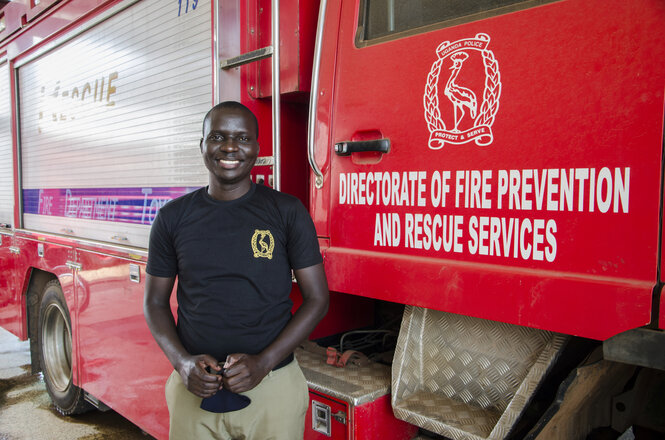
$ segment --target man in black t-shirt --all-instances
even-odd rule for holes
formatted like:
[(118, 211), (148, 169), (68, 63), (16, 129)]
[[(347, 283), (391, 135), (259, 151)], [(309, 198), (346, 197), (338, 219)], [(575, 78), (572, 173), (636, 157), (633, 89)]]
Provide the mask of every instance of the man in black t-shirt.
[[(174, 368), (165, 388), (170, 416), (170, 438), (275, 439), (291, 440), (304, 437), (304, 418), (308, 403), (307, 384), (292, 354), (295, 347), (306, 338), (328, 309), (328, 290), (316, 233), (307, 211), (296, 198), (250, 182), (250, 173), (258, 154), (258, 123), (251, 111), (238, 102), (225, 102), (214, 107), (204, 118), (201, 152), (209, 175), (209, 186), (170, 202), (160, 210), (151, 230), (144, 304), (144, 312), (150, 330)], [(300, 288), (304, 302), (292, 317), (290, 295), (292, 270)], [(170, 298), (177, 277), (178, 322), (176, 326), (170, 307)]]

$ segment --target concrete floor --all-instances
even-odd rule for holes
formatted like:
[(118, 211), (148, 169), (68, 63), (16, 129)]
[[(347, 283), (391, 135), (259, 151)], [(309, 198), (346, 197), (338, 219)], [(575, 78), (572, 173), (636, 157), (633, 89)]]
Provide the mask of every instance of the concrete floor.
[(113, 411), (104, 412), (94, 411), (74, 417), (62, 416), (55, 411), (46, 390), (41, 374), (30, 375), (29, 341), (21, 341), (12, 334), (0, 328), (0, 440), (67, 440), (71, 439), (94, 440), (126, 439), (131, 440), (152, 440), (151, 436), (145, 434), (137, 427)]

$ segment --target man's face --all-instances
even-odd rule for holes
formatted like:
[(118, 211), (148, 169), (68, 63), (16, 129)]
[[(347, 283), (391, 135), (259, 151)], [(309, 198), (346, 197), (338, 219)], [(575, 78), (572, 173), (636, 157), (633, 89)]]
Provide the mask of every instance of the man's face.
[(210, 123), (205, 127), (204, 136), (201, 141), (201, 149), (205, 165), (212, 177), (222, 184), (233, 184), (242, 181), (248, 177), (259, 152), (259, 147), (256, 137), (257, 128), (251, 116), (245, 111), (234, 109), (220, 109), (213, 112), (210, 117)]

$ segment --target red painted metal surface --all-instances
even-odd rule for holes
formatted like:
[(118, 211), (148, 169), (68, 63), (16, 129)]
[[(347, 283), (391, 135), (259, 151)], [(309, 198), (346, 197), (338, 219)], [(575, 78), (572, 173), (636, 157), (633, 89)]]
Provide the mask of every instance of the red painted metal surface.
[(11, 35), (20, 29), (26, 13), (26, 5), (21, 2), (11, 2), (2, 9), (2, 16), (4, 20), (5, 29), (0, 33), (0, 38), (4, 39)]
[(330, 237), (330, 200), (331, 182), (329, 178), (329, 172), (332, 150), (331, 127), (334, 122), (333, 113), (333, 93), (335, 82), (335, 71), (337, 67), (337, 37), (340, 25), (341, 9), (338, 2), (327, 2), (324, 27), (322, 31), (322, 37), (325, 42), (325, 50), (320, 61), (320, 70), (319, 87), (312, 92), (318, 94), (318, 106), (312, 110), (316, 121), (315, 130), (314, 160), (326, 177), (324, 184), (321, 188), (315, 188), (315, 175), (310, 172), (310, 211), (319, 236)]
[(24, 321), (22, 302), (22, 298), (17, 287), (17, 279), (16, 269), (19, 257), (11, 251), (13, 244), (13, 235), (0, 234), (0, 267), (2, 267), (3, 275), (0, 279), (0, 326), (18, 336), (22, 339), (25, 339), (23, 320)]
[[(352, 295), (348, 295), (333, 291), (330, 294), (329, 310), (327, 314), (321, 321), (310, 335), (310, 339), (317, 339), (342, 333), (350, 329), (361, 328), (375, 325), (374, 318), (374, 302), (368, 298)], [(291, 298), (294, 304), (293, 309), (294, 313), (301, 304), (302, 299), (299, 288), (295, 283), (291, 294)]]
[[(316, 22), (316, 18), (318, 11), (318, 1), (306, 1), (295, 0), (281, 2), (280, 21), (280, 88), (282, 95), (297, 92), (308, 92), (311, 78), (311, 64), (315, 27), (311, 24)], [(248, 52), (272, 45), (271, 36), (271, 0), (260, 0), (255, 2), (248, 2), (244, 4), (247, 18), (247, 32), (245, 32), (244, 51)], [(272, 96), (271, 70), (272, 60), (268, 59), (250, 64), (245, 67), (248, 77), (248, 96), (254, 98), (264, 98)]]
[[(391, 139), (391, 151), (384, 155), (355, 153), (350, 156), (333, 155), (326, 182), (331, 191), (328, 225), (331, 247), (326, 253), (332, 289), (340, 291), (599, 339), (651, 322), (651, 293), (656, 280), (665, 68), (659, 60), (665, 55), (665, 7), (658, 1), (600, 3), (582, 0), (558, 2), (497, 17), (361, 47), (355, 45), (357, 2), (342, 2), (339, 37), (330, 32), (325, 46), (330, 53), (337, 51), (332, 117), (320, 124), (333, 126), (331, 144), (374, 136)], [(448, 86), (465, 86), (477, 95), (478, 119), (455, 117), (456, 105), (445, 93)], [(457, 122), (460, 131), (491, 130), (492, 137), (477, 138), (484, 145), (468, 142), (452, 130)], [(452, 218), (459, 221), (453, 247), (445, 249), (443, 225)], [(427, 236), (424, 215), (440, 221), (434, 233), (440, 249)], [(561, 203), (562, 174), (575, 183), (572, 193)], [(460, 73), (453, 63), (452, 52), (469, 56)], [(384, 178), (378, 203), (376, 180), (363, 186), (369, 173)], [(510, 235), (509, 221), (519, 221), (522, 240)], [(429, 141), (431, 136), (449, 136), (444, 144)], [(599, 182), (590, 204), (589, 182)], [(435, 178), (449, 172), (448, 188)], [(448, 40), (451, 44), (437, 55), (437, 47)], [(325, 221), (324, 213), (314, 212), (319, 223)], [(446, 206), (441, 206), (439, 188), (445, 195)], [(323, 207), (315, 194), (314, 210)], [(400, 233), (394, 233), (396, 221), (400, 223)]]
[(5, 29), (0, 34), (0, 42), (21, 30), (27, 23), (32, 22), (57, 2), (57, 0), (45, 0), (39, 1), (35, 6), (33, 1), (27, 0), (14, 0), (2, 9), (5, 21)]
[(366, 439), (381, 439), (406, 440), (414, 438), (418, 430), (416, 426), (395, 418), (391, 406), (390, 395), (386, 394), (371, 402), (359, 406), (354, 409), (352, 423), (353, 439), (359, 440)]
[[(392, 440), (407, 440), (413, 438), (419, 430), (416, 426), (395, 418), (392, 411), (389, 393), (374, 400), (355, 407), (348, 402), (336, 399), (321, 392), (310, 390), (310, 400), (329, 406), (332, 415), (338, 415), (338, 418), (330, 417), (330, 436), (312, 428), (313, 421), (312, 416), (313, 404), (310, 404), (306, 418), (305, 431), (305, 440), (341, 439), (352, 440), (379, 439)], [(345, 425), (341, 422), (339, 416), (345, 417)]]
[[(29, 26), (7, 35), (6, 40), (0, 43), (6, 46), (9, 59), (24, 55), (72, 29), (74, 25), (85, 19), (89, 18), (119, 2), (115, 0), (71, 0), (58, 2), (54, 4), (48, 14), (37, 14)], [(23, 6), (21, 16), (29, 14), (27, 9)]]
[[(318, 2), (294, 1), (281, 2), (280, 46), (281, 52), (280, 58), (281, 104), (282, 156), (281, 163), (283, 169), (280, 190), (296, 196), (308, 206), (307, 187), (308, 170), (306, 151), (307, 102), (311, 75), (311, 63), (315, 33), (315, 26), (310, 22), (315, 19), (318, 12)], [(272, 156), (271, 110), (271, 59), (247, 64), (221, 73), (222, 100), (235, 99), (250, 107), (260, 121), (259, 143), (261, 147), (260, 156)], [(242, 3), (238, 12), (236, 4), (222, 1), (220, 18), (227, 27), (240, 29), (239, 36), (232, 36), (222, 50), (224, 59), (271, 45), (270, 1)], [(256, 166), (251, 173), (255, 181), (263, 181), (271, 185), (272, 166)], [(235, 22), (231, 14), (224, 14), (236, 11)], [(241, 78), (236, 78), (239, 70)]]
[[(76, 294), (78, 303), (81, 385), (90, 393), (158, 438), (166, 438), (168, 434), (168, 413), (163, 391), (165, 379), (174, 370), (162, 354), (149, 331), (143, 314), (144, 262), (80, 249), (77, 253), (82, 269), (76, 272)], [(140, 282), (130, 282), (130, 265), (140, 267)]]

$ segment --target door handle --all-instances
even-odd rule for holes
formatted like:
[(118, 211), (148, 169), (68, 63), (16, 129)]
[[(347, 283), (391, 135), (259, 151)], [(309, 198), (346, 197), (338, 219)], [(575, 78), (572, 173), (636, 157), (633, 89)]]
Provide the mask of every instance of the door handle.
[(73, 270), (80, 270), (82, 269), (82, 265), (79, 263), (72, 261), (67, 261), (65, 264), (67, 267)]
[(390, 150), (390, 139), (386, 138), (381, 139), (360, 141), (346, 141), (335, 144), (335, 153), (340, 156), (347, 156), (355, 152), (365, 152), (372, 151), (384, 153), (388, 153)]

